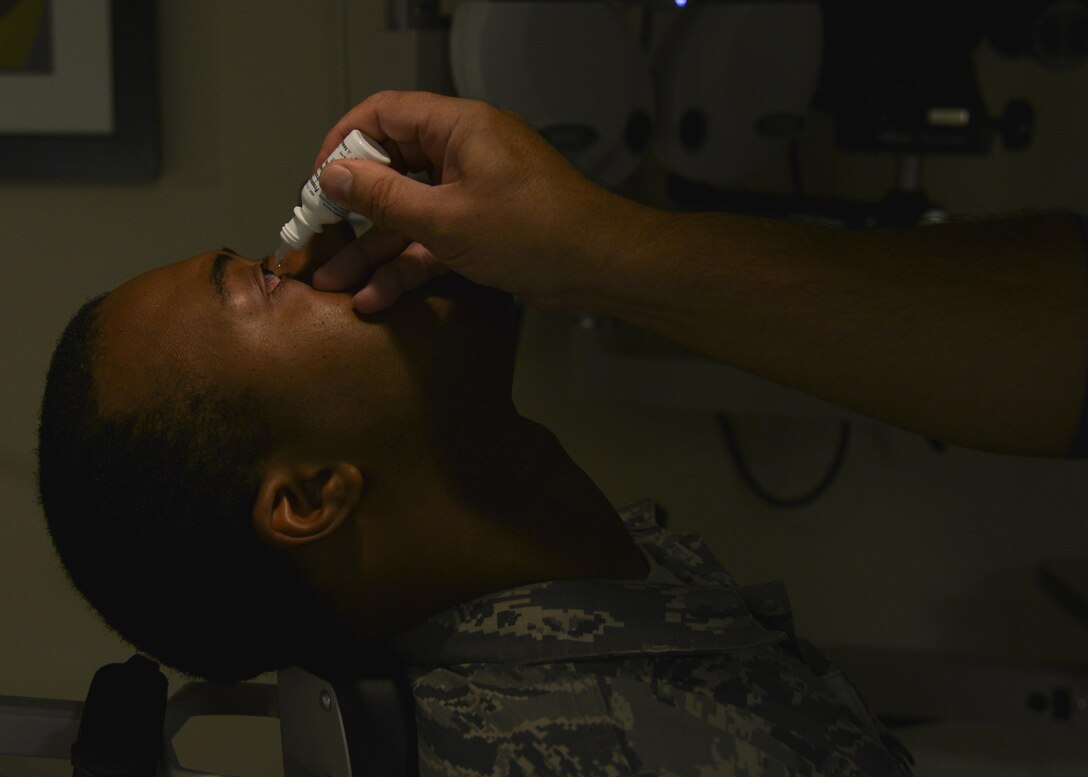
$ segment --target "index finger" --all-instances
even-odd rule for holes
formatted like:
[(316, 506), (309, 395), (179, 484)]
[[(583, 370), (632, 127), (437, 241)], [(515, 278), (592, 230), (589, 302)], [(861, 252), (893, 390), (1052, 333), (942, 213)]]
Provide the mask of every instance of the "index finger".
[[(447, 146), (453, 134), (467, 117), (491, 106), (477, 101), (449, 97), (427, 92), (408, 92), (387, 91), (374, 94), (352, 109), (339, 120), (327, 134), (315, 160), (314, 167), (315, 171), (346, 135), (354, 129), (361, 130), (402, 160), (409, 171), (414, 172), (440, 167)], [(391, 143), (395, 149), (387, 148)]]

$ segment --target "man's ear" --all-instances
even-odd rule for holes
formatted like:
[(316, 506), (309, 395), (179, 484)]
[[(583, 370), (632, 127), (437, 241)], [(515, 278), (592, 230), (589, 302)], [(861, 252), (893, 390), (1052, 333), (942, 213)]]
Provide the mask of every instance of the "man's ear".
[(341, 461), (317, 465), (296, 462), (269, 465), (254, 504), (253, 519), (254, 529), (264, 543), (281, 548), (292, 548), (327, 537), (345, 524), (355, 511), (361, 497), (363, 486), (363, 477), (358, 467), (348, 462)]

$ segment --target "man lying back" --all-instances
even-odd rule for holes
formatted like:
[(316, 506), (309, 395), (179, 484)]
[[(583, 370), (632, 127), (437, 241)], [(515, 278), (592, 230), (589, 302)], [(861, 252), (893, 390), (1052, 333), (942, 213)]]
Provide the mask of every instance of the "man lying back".
[(617, 512), (547, 430), (519, 415), (510, 399), (516, 322), (511, 299), (449, 275), (420, 289), (380, 316), (359, 317), (348, 294), (321, 292), (224, 249), (148, 272), (84, 306), (65, 329), (50, 366), (41, 413), (39, 459), (41, 499), (54, 544), (74, 584), (113, 629), (139, 649), (183, 672), (228, 682), (296, 663), (321, 673), (340, 672), (381, 644), (406, 666), (416, 707), (420, 771), (425, 774), (906, 774), (903, 754), (819, 655), (792, 634), (788, 603), (780, 587), (739, 588), (696, 537), (662, 532), (648, 502)]

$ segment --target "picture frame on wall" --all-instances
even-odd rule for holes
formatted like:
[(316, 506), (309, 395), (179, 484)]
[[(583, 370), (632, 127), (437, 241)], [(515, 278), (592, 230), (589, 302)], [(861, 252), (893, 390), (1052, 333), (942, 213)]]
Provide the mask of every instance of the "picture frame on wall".
[(158, 108), (156, 3), (152, 0), (0, 0), (0, 178), (30, 180), (152, 180), (158, 175), (160, 162)]

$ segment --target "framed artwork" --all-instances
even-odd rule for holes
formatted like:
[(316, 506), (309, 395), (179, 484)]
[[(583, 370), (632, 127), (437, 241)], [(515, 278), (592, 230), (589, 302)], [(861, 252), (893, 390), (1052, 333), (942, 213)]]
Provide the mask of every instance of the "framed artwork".
[(156, 20), (154, 0), (0, 0), (0, 179), (149, 180), (156, 177), (159, 167)]

